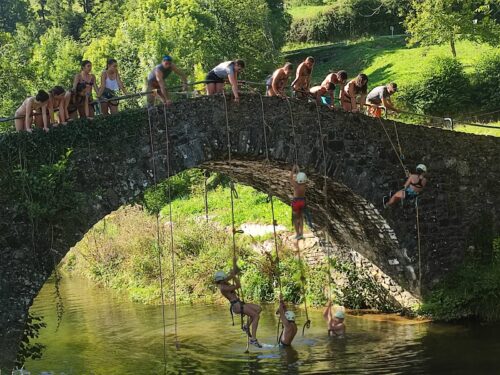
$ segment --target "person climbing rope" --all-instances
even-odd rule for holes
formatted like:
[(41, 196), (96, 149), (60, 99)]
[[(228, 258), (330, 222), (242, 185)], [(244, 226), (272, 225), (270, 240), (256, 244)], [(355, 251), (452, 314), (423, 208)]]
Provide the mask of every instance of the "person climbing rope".
[(335, 336), (341, 338), (345, 336), (346, 328), (344, 321), (345, 315), (342, 310), (337, 310), (333, 316), (332, 311), (333, 306), (331, 301), (330, 301), (324, 311), (323, 316), (327, 323), (328, 331), (328, 336)]
[[(327, 75), (320, 86), (315, 86), (310, 89), (310, 93), (315, 97), (318, 104), (322, 103), (329, 106), (331, 109), (335, 108), (335, 93), (336, 85), (339, 85), (340, 89), (341, 96), (347, 80), (347, 75), (346, 71), (342, 70), (336, 73), (331, 73)], [(325, 96), (329, 93), (329, 97)]]
[(153, 105), (156, 95), (157, 94), (162, 102), (169, 106), (172, 102), (169, 96), (165, 82), (165, 81), (172, 72), (176, 73), (181, 79), (183, 83), (183, 90), (187, 92), (187, 77), (184, 72), (177, 67), (173, 62), (173, 58), (169, 55), (165, 55), (162, 60), (162, 63), (156, 66), (149, 74), (147, 78), (147, 91), (160, 90), (154, 94), (148, 94), (147, 99), (149, 105)]
[[(423, 190), (427, 183), (427, 179), (424, 177), (427, 172), (427, 167), (423, 164), (419, 164), (416, 168), (416, 173), (411, 174), (406, 181), (402, 190), (397, 191), (394, 195), (390, 196), (385, 196), (383, 199), (384, 208), (391, 206), (402, 200), (409, 199), (415, 199)], [(388, 202), (385, 201), (390, 198)]]
[(286, 97), (285, 89), (289, 78), (293, 70), (293, 66), (291, 62), (287, 62), (283, 67), (276, 69), (272, 75), (267, 78), (266, 83), (266, 94), (269, 96), (273, 96)]
[[(242, 329), (250, 338), (249, 343), (261, 349), (262, 345), (257, 341), (257, 329), (262, 309), (259, 305), (248, 303), (244, 303), (238, 296), (237, 291), (241, 286), (240, 282), (237, 276), (237, 270), (233, 269), (228, 276), (224, 271), (217, 271), (214, 278), (217, 286), (225, 298), (227, 298), (230, 303), (230, 311), (234, 326), (234, 319), (233, 314), (241, 314)], [(248, 326), (243, 324), (243, 316), (249, 316)], [(229, 282), (230, 280), (234, 280), (234, 284), (232, 286)]]
[(281, 294), (279, 307), (276, 313), (280, 316), (280, 319), (283, 326), (283, 330), (279, 337), (278, 344), (282, 347), (290, 347), (293, 340), (296, 335), (298, 330), (297, 326), (295, 322), (295, 314), (293, 311), (287, 310)]
[(368, 111), (371, 116), (381, 118), (382, 116), (382, 110), (381, 106), (383, 106), (388, 110), (398, 112), (398, 110), (393, 104), (390, 98), (390, 96), (397, 92), (397, 84), (393, 82), (383, 86), (379, 86), (373, 89), (368, 93), (367, 98), (367, 102), (370, 106)]
[(304, 211), (306, 207), (306, 197), (305, 199), (307, 177), (305, 173), (299, 171), (299, 167), (296, 165), (294, 165), (291, 170), (290, 175), (290, 180), (293, 190), (294, 194), (293, 199), (291, 204), (292, 210), (292, 220), (296, 233), (295, 239), (298, 240), (303, 239), (304, 215)]
[(296, 98), (303, 99), (307, 99), (309, 95), (309, 89), (312, 75), (312, 71), (315, 63), (313, 56), (309, 56), (297, 67), (295, 80), (291, 84), (292, 89)]
[(213, 95), (219, 93), (223, 93), (225, 81), (227, 79), (231, 85), (235, 103), (239, 101), (238, 78), (238, 74), (242, 72), (245, 68), (245, 61), (238, 59), (233, 61), (226, 61), (221, 63), (215, 67), (207, 74), (206, 79), (207, 83), (206, 84), (207, 95)]

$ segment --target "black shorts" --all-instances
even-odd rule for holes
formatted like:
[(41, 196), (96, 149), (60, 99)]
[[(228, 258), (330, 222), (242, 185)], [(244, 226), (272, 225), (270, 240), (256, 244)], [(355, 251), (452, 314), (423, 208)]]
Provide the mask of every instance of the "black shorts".
[(212, 69), (207, 75), (205, 79), (207, 81), (212, 81), (206, 83), (224, 83), (225, 81), (214, 73)]

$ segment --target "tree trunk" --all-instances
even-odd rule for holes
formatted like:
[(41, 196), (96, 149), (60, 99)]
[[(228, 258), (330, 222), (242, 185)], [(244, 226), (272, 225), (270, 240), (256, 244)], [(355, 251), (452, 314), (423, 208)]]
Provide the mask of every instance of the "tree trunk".
[(452, 34), (450, 40), (450, 45), (453, 57), (455, 58), (457, 57), (455, 43), (455, 38), (454, 34)]

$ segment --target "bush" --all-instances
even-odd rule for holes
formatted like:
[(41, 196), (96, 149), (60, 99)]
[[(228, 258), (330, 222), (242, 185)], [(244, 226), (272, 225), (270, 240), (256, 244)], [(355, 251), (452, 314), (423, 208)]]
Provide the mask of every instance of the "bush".
[(431, 65), (432, 67), (428, 74), (419, 81), (411, 85), (406, 86), (400, 93), (398, 100), (403, 106), (412, 111), (429, 115), (444, 116), (448, 116), (462, 112), (469, 106), (471, 101), (470, 94), (470, 84), (461, 63), (455, 59), (439, 57), (432, 61)]
[(474, 112), (481, 111), (494, 111), (498, 110), (498, 103), (500, 103), (500, 92), (498, 89), (500, 86), (500, 53), (499, 52), (487, 55), (479, 61), (476, 67), (476, 72), (472, 79), (473, 84), (474, 102), (478, 107), (472, 109)]

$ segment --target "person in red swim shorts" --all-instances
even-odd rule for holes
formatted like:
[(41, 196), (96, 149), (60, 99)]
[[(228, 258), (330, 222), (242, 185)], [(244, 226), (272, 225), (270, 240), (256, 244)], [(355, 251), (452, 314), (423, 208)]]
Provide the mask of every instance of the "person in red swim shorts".
[(303, 239), (304, 215), (304, 210), (306, 206), (305, 194), (306, 188), (307, 177), (305, 173), (299, 171), (299, 167), (296, 165), (294, 165), (290, 173), (290, 181), (294, 192), (293, 199), (291, 204), (292, 210), (292, 222), (294, 226), (296, 233), (295, 239), (298, 240)]

